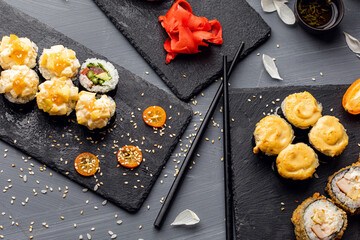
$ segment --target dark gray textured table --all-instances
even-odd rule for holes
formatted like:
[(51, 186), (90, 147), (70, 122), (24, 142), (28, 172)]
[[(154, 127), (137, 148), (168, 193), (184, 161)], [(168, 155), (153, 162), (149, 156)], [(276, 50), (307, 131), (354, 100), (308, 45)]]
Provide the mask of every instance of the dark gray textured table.
[[(143, 239), (147, 240), (158, 239), (225, 239), (222, 153), (222, 142), (218, 139), (221, 135), (222, 117), (221, 111), (216, 111), (213, 122), (209, 127), (204, 140), (199, 149), (200, 157), (194, 158), (194, 164), (189, 172), (166, 221), (161, 231), (154, 229), (152, 224), (161, 206), (160, 200), (166, 195), (174, 178), (175, 168), (182, 160), (194, 132), (203, 117), (197, 114), (182, 138), (182, 143), (174, 152), (143, 207), (135, 214), (130, 214), (111, 204), (102, 205), (103, 199), (90, 192), (84, 193), (81, 187), (62, 176), (48, 169), (40, 171), (41, 164), (31, 159), (24, 162), (25, 155), (0, 141), (0, 154), (0, 234), (5, 239), (29, 239), (30, 235), (37, 239), (79, 239), (79, 235), (91, 234), (92, 239), (110, 239), (109, 230), (116, 234), (118, 239)], [(320, 37), (307, 34), (299, 25), (287, 26), (281, 22), (276, 13), (262, 13), (259, 0), (249, 0), (250, 4), (259, 12), (272, 29), (272, 38), (245, 59), (235, 70), (231, 79), (232, 87), (262, 87), (267, 86), (351, 83), (360, 77), (360, 60), (347, 48), (342, 31), (345, 31), (360, 39), (360, 2), (356, 0), (344, 0), (346, 11), (344, 19), (339, 28), (332, 35)], [(7, 0), (8, 3), (39, 19), (59, 31), (100, 53), (161, 88), (170, 92), (160, 79), (103, 14), (91, 0)], [(195, 211), (201, 219), (200, 223), (193, 227), (173, 227), (169, 225), (177, 214), (187, 208)], [(275, 58), (281, 75), (285, 80), (281, 82), (270, 78), (264, 70), (259, 52), (267, 54)], [(204, 114), (219, 84), (215, 83), (196, 97), (194, 104), (190, 102), (194, 110)], [(28, 175), (26, 183), (18, 175)], [(39, 194), (34, 197), (33, 188)], [(118, 225), (117, 220), (122, 220), (122, 224)], [(64, 199), (64, 191), (69, 191)], [(291, 8), (295, 1), (290, 0)], [(47, 189), (47, 194), (40, 192)]]

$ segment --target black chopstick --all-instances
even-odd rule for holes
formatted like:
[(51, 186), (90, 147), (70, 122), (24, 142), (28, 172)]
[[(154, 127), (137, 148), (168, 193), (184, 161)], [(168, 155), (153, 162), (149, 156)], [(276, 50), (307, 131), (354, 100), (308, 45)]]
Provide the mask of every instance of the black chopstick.
[[(200, 141), (209, 121), (210, 121), (211, 117), (212, 116), (223, 91), (224, 86), (222, 81), (209, 108), (204, 119), (186, 156), (174, 181), (161, 208), (155, 220), (154, 225), (157, 229), (161, 227), (166, 216), (167, 212), (171, 205), (173, 199), (178, 189), (181, 184), (188, 169), (188, 166), (191, 161), (192, 157), (196, 150), (197, 146)], [(241, 54), (244, 44), (242, 41), (239, 47), (231, 64), (228, 74), (230, 74), (238, 59)]]
[(223, 119), (224, 129), (223, 133), (224, 159), (224, 177), (225, 199), (225, 206), (226, 228), (226, 240), (233, 240), (234, 233), (233, 212), (233, 197), (232, 193), (231, 170), (231, 155), (230, 132), (229, 106), (228, 85), (227, 62), (227, 58), (226, 54), (223, 58), (223, 81), (224, 85), (223, 96)]

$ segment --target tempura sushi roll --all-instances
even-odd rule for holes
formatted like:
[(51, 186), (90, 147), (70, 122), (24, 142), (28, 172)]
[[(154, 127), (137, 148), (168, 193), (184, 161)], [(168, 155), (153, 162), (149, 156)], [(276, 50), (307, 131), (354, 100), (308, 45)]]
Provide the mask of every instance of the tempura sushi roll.
[(12, 68), (1, 72), (0, 85), (0, 93), (4, 93), (5, 98), (9, 101), (13, 103), (20, 104), (24, 104), (29, 102), (35, 98), (39, 83), (39, 78), (35, 71), (24, 65), (20, 66), (14, 65)]
[(321, 116), (322, 109), (322, 105), (318, 103), (316, 99), (308, 92), (304, 91), (305, 92), (295, 93), (290, 95), (285, 98), (281, 105), (281, 108), (284, 115), (289, 122), (296, 127), (302, 129), (306, 129), (314, 125), (322, 115)]
[(326, 240), (341, 239), (347, 226), (347, 216), (345, 212), (328, 199), (316, 192), (313, 196), (307, 199), (300, 205), (296, 209), (293, 213), (291, 220), (294, 225), (295, 229), (294, 230), (297, 240)]
[(302, 143), (298, 143), (296, 144), (292, 144), (288, 145), (285, 149), (281, 151), (277, 157), (276, 162), (278, 172), (282, 177), (291, 179), (296, 180), (304, 180), (310, 178), (315, 173), (316, 169), (319, 165), (318, 157), (314, 150), (306, 144)]
[(99, 98), (96, 97), (96, 93), (92, 93), (85, 91), (81, 91), (79, 94), (79, 99), (76, 105), (76, 115), (78, 124), (84, 125), (91, 130), (96, 129), (100, 129), (106, 126), (114, 115), (116, 106), (115, 101), (110, 97), (106, 95), (103, 95)]
[(62, 45), (56, 45), (48, 49), (44, 49), (42, 54), (39, 60), (39, 70), (43, 77), (48, 80), (54, 77), (64, 77), (72, 79), (70, 80), (75, 80), (78, 73), (78, 70), (80, 66), (79, 60), (76, 58), (76, 54), (73, 50), (66, 48)]
[(34, 42), (27, 38), (23, 37), (20, 38), (12, 33), (10, 36), (4, 36), (1, 41), (0, 46), (0, 64), (3, 69), (8, 69), (15, 65), (25, 65), (33, 69), (36, 65), (36, 60), (37, 56), (38, 48)]
[(91, 92), (104, 93), (108, 92), (115, 89), (119, 79), (118, 71), (116, 69), (111, 63), (103, 60), (94, 58), (90, 58), (83, 63), (81, 67), (81, 72), (79, 78), (80, 84), (87, 90)]
[(60, 78), (53, 78), (50, 80), (46, 81), (39, 85), (39, 91), (36, 95), (38, 108), (48, 113), (51, 115), (69, 115), (74, 109), (79, 96), (77, 87), (75, 87), (71, 80), (64, 77)]
[(338, 171), (329, 177), (327, 185), (326, 190), (329, 194), (334, 202), (338, 205), (342, 207), (343, 209), (351, 214), (360, 214), (360, 161), (350, 166), (344, 168)]
[(286, 122), (287, 121), (282, 118), (274, 115), (270, 115), (265, 117), (259, 121), (256, 126), (254, 133), (255, 143), (256, 146), (252, 149), (255, 154), (259, 152), (259, 150), (267, 155), (277, 155), (291, 143), (294, 137), (294, 132), (290, 124)]
[(322, 116), (310, 131), (309, 134), (309, 141), (317, 150), (325, 155), (332, 157), (336, 156), (341, 154), (348, 144), (348, 136), (344, 127), (340, 122), (338, 118), (331, 116)]

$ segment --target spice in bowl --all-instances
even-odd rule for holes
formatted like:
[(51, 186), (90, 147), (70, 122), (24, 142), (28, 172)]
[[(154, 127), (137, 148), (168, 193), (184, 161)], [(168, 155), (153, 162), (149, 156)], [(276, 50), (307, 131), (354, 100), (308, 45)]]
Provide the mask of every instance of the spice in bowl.
[(336, 4), (331, 0), (300, 0), (297, 5), (299, 17), (307, 24), (312, 27), (320, 29), (325, 29), (331, 27), (336, 21), (338, 17), (339, 12)]

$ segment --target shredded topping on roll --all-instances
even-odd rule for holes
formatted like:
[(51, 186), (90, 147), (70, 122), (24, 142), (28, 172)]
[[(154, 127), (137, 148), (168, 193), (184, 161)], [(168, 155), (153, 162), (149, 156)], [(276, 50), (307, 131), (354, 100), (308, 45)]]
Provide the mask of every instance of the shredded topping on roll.
[(4, 36), (1, 41), (0, 48), (0, 64), (3, 69), (8, 69), (15, 65), (25, 65), (31, 68), (35, 67), (37, 54), (37, 49), (36, 45), (31, 42), (28, 38), (20, 38), (12, 33), (10, 36)]
[(53, 78), (52, 80), (46, 81), (39, 86), (39, 91), (37, 94), (37, 103), (40, 110), (41, 108), (44, 112), (48, 112), (51, 115), (69, 115), (73, 110), (78, 99), (78, 88), (74, 86), (71, 80), (64, 77), (60, 78)]
[(84, 91), (81, 91), (79, 95), (79, 100), (76, 105), (76, 114), (77, 120), (79, 124), (87, 126), (91, 130), (98, 128), (102, 128), (106, 126), (110, 118), (114, 115), (115, 111), (116, 105), (112, 98), (108, 97), (107, 95), (103, 95), (98, 99), (96, 99), (96, 93), (92, 93)]
[(14, 65), (11, 69), (1, 72), (0, 87), (0, 93), (10, 93), (13, 98), (24, 98), (29, 97), (34, 98), (38, 88), (39, 79), (35, 71), (32, 70), (26, 66), (18, 66)]

